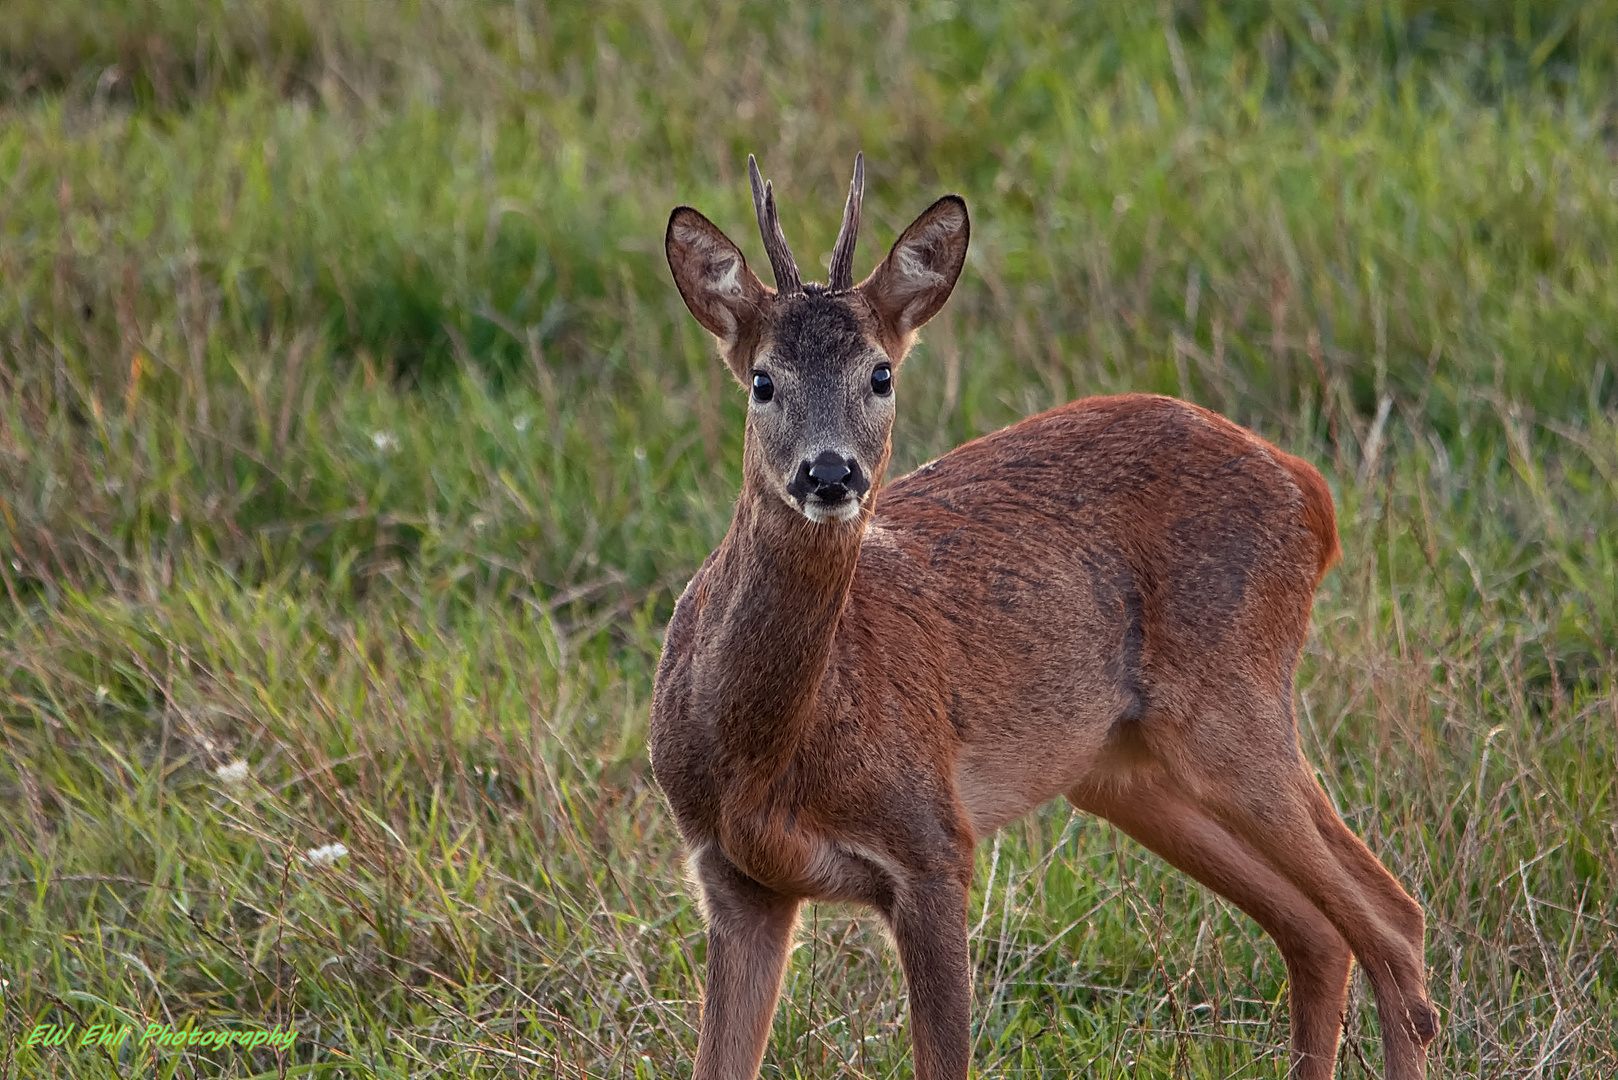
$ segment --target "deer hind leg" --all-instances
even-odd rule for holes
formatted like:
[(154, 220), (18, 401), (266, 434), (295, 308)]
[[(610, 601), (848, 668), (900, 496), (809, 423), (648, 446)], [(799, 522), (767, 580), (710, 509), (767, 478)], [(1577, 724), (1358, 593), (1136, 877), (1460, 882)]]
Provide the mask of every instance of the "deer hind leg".
[(711, 845), (692, 854), (691, 870), (700, 887), (708, 930), (707, 977), (693, 1080), (750, 1080), (758, 1073), (767, 1041), (797, 915), (798, 901), (775, 893), (743, 874)]
[(1277, 944), (1286, 964), (1290, 982), (1291, 1080), (1331, 1080), (1345, 1006), (1351, 952), (1329, 920), (1290, 881), (1279, 875), (1251, 845), (1225, 828), (1177, 790), (1160, 768), (1150, 765), (1138, 768), (1124, 785), (1077, 789), (1067, 796), (1078, 808), (1105, 818), (1153, 852), (1232, 902), (1254, 919)]
[(1386, 1074), (1390, 1080), (1418, 1080), (1425, 1075), (1425, 1047), (1438, 1033), (1438, 1017), (1426, 994), (1422, 909), (1342, 821), (1299, 754), (1289, 703), (1283, 702), (1233, 722), (1227, 714), (1205, 716), (1190, 727), (1190, 739), (1173, 749), (1186, 751), (1162, 756), (1177, 782), (1204, 811), (1247, 842), (1325, 916), (1348, 943), (1372, 984), (1383, 1038)]
[(1357, 882), (1380, 916), (1406, 944), (1411, 967), (1401, 967), (1392, 961), (1375, 970), (1362, 954), (1361, 961), (1374, 990), (1383, 1037), (1386, 1074), (1391, 1078), (1425, 1075), (1425, 1047), (1438, 1035), (1439, 1019), (1428, 998), (1425, 983), (1425, 919), (1421, 907), (1342, 820), (1313, 775), (1306, 773), (1300, 782), (1310, 800), (1317, 831), (1348, 875)]

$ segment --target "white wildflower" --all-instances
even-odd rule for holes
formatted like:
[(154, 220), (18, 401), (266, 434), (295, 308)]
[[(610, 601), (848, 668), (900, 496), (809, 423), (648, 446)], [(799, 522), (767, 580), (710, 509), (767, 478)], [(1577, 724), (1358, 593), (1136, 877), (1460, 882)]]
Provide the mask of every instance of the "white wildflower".
[(380, 430), (372, 433), (371, 438), (374, 445), (379, 452), (390, 454), (399, 448), (400, 442), (397, 436), (389, 431)]
[(109, 689), (104, 685), (98, 685), (96, 689), (96, 698), (97, 704), (105, 703), (109, 695)]
[(249, 767), (247, 761), (236, 759), (216, 767), (215, 772), (218, 779), (225, 784), (233, 786), (243, 784), (249, 777)]
[(527, 413), (516, 416), (512, 421), (512, 425), (515, 431), (520, 434), (526, 432), (530, 425), (531, 419)]
[(335, 865), (336, 861), (349, 853), (345, 845), (339, 842), (310, 849), (305, 856), (305, 860), (309, 865), (319, 868), (329, 868)]

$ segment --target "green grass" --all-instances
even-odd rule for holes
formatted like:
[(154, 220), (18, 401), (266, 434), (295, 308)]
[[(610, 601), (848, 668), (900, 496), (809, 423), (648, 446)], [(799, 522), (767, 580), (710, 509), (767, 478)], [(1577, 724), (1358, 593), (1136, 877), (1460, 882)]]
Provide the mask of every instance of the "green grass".
[[(1136, 388), (1180, 394), (1218, 409), (1320, 464), (1337, 496), (1346, 558), (1321, 589), (1297, 697), (1305, 748), (1344, 816), (1429, 910), (1428, 964), (1446, 1030), (1431, 1054), (1434, 1077), (1607, 1077), (1618, 1064), (1618, 166), (1618, 11), (1609, 3), (1135, 5), (1055, 15), (1038, 5), (668, 5), (616, 0), (589, 13), (532, 2), (15, 2), (0, 23), (0, 985), (0, 1076), (687, 1076), (705, 948), (674, 834), (644, 759), (651, 676), (672, 598), (725, 529), (738, 480), (742, 398), (668, 282), (659, 242), (671, 206), (694, 203), (759, 257), (741, 163), (754, 151), (780, 191), (785, 230), (806, 268), (828, 253), (855, 149), (870, 164), (861, 270), (943, 189), (968, 198), (975, 241), (961, 287), (904, 371), (896, 449), (901, 468), (1071, 396)], [(1254, 925), (1102, 824), (1053, 805), (983, 846), (972, 913), (977, 1067), (987, 1075), (1284, 1076), (1285, 969)], [(822, 905), (807, 912), (764, 1071), (778, 1077), (908, 1075), (904, 1004), (896, 966), (869, 914)], [(34, 1024), (298, 1025), (293, 1051), (27, 1048)], [(1341, 1075), (1365, 1076), (1380, 1060), (1367, 991), (1357, 980)], [(350, 852), (327, 870), (303, 855), (336, 840)], [(237, 758), (251, 767), (240, 785), (216, 771)]]

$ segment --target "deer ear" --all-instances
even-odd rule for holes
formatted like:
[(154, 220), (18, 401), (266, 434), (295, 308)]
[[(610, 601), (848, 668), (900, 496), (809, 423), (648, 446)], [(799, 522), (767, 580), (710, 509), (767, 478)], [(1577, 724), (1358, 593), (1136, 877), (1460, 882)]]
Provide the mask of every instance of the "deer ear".
[(885, 331), (898, 342), (901, 355), (913, 341), (915, 332), (939, 311), (951, 293), (963, 267), (968, 247), (970, 228), (965, 200), (956, 195), (945, 195), (921, 214), (896, 241), (887, 257), (858, 288), (870, 304)]
[[(720, 229), (693, 208), (683, 206), (676, 208), (670, 216), (665, 239), (666, 254), (675, 282), (686, 304), (699, 323), (719, 340), (726, 359), (733, 369), (746, 362), (746, 350), (737, 347), (758, 338), (772, 294), (748, 267), (741, 252)], [(745, 372), (738, 371), (738, 378), (744, 378)]]

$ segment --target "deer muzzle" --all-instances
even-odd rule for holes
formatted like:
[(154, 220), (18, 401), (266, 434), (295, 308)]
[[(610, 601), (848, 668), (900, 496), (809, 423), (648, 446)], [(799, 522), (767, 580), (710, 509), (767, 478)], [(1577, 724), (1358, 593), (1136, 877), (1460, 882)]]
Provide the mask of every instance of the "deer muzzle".
[(870, 490), (870, 479), (856, 459), (831, 450), (821, 452), (815, 459), (802, 461), (788, 491), (797, 502), (804, 513), (814, 521), (846, 520), (855, 514), (860, 500)]

